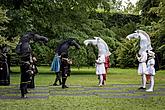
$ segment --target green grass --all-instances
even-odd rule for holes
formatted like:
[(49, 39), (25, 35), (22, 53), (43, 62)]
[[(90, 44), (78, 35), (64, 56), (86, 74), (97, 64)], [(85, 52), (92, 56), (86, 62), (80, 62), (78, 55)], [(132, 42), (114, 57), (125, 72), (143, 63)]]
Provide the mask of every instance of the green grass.
[[(98, 95), (86, 96), (58, 96), (54, 95), (56, 96), (51, 96), (50, 95), (48, 99), (16, 99), (6, 100), (0, 99), (0, 110), (165, 110), (165, 105), (164, 107), (165, 100), (165, 96), (159, 96), (150, 97), (146, 99), (144, 98), (139, 99), (131, 98), (133, 99), (127, 98), (103, 98)], [(128, 69), (110, 68), (107, 79), (106, 86), (99, 90), (91, 90), (83, 92), (82, 93), (83, 88), (75, 88), (71, 87), (65, 90), (61, 89), (61, 87), (48, 87), (49, 89), (54, 90), (54, 89), (58, 90), (57, 94), (65, 93), (68, 94), (77, 94), (78, 90), (80, 94), (86, 94), (94, 92), (120, 92), (127, 91), (132, 89), (134, 90), (138, 89), (136, 87), (123, 89), (123, 91), (119, 90), (104, 90), (104, 88), (111, 88), (113, 83), (114, 84), (139, 84), (140, 87), (140, 83), (141, 79), (137, 74), (137, 70), (135, 69)], [(95, 69), (93, 68), (84, 68), (76, 69), (78, 68), (73, 68), (72, 70), (71, 77), (68, 78), (67, 83), (68, 85), (72, 85), (83, 86), (84, 88), (93, 87), (93, 88), (97, 87), (98, 79), (97, 81), (97, 77), (95, 74)], [(39, 67), (39, 74), (35, 77), (35, 81), (37, 86), (48, 86), (53, 83), (55, 77), (55, 73), (51, 72), (50, 71), (50, 67)], [(155, 77), (155, 90), (159, 87), (156, 85), (165, 85), (165, 71), (161, 70), (162, 71), (158, 71)], [(12, 71), (15, 72), (11, 74), (11, 84), (17, 84), (19, 85), (20, 80), (19, 67), (12, 67)], [(143, 95), (144, 93), (139, 92), (135, 94), (132, 95)], [(1, 86), (0, 89), (8, 88), (10, 87), (7, 87)], [(111, 95), (112, 96), (113, 94), (106, 94), (105, 96), (107, 95), (107, 97)], [(154, 93), (157, 94), (161, 94), (158, 92)], [(154, 94), (152, 93), (145, 93), (148, 94)], [(161, 87), (165, 88), (164, 86)]]

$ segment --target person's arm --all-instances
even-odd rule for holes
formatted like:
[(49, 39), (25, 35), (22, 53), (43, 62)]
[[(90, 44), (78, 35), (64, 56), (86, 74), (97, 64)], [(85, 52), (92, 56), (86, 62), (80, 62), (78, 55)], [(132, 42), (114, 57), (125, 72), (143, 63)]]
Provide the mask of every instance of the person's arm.
[(100, 56), (96, 61), (97, 64), (101, 64), (105, 62), (105, 57), (104, 56)]
[(143, 54), (139, 57), (137, 57), (138, 61), (141, 62), (146, 62), (147, 58), (147, 53), (143, 52), (145, 53), (141, 53)]

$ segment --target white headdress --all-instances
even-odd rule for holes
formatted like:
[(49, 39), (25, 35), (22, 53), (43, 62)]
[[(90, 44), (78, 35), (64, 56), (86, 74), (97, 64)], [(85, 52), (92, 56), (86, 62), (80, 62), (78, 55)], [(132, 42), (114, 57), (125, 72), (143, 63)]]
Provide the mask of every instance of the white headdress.
[(136, 38), (140, 39), (140, 48), (139, 53), (140, 55), (143, 51), (152, 50), (150, 37), (149, 36), (145, 31), (141, 30), (136, 30), (135, 33), (131, 34), (130, 34), (125, 38), (131, 39), (132, 38)]
[(110, 53), (108, 46), (104, 40), (99, 37), (94, 37), (94, 39), (89, 39), (84, 41), (84, 43), (87, 47), (88, 44), (97, 45), (97, 46), (99, 50), (99, 54), (105, 54), (103, 55), (107, 56), (111, 55), (111, 51)]

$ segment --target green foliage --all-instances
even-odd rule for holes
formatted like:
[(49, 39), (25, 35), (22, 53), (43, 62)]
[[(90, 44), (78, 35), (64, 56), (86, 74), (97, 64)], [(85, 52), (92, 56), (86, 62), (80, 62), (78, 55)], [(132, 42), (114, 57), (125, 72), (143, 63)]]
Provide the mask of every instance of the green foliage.
[(95, 19), (99, 19), (99, 20), (103, 21), (103, 24), (104, 22), (107, 28), (110, 28), (114, 26), (121, 27), (127, 24), (128, 23), (132, 22), (136, 23), (140, 23), (140, 21), (141, 17), (138, 15), (127, 14), (119, 13), (114, 13), (109, 12), (105, 13), (91, 13), (90, 17)]
[(19, 37), (16, 37), (10, 40), (11, 41), (7, 40), (7, 38), (0, 36), (0, 45), (5, 44), (10, 47), (12, 48), (10, 49), (15, 49), (16, 46), (19, 40)]
[(138, 45), (138, 41), (136, 40), (130, 40), (132, 41), (127, 41), (123, 43), (122, 44), (122, 45), (118, 47), (116, 51), (116, 55), (118, 56), (117, 59), (117, 66), (124, 68), (129, 67), (133, 67), (137, 66), (137, 61), (136, 54), (137, 54), (139, 49)]
[(17, 41), (18, 43), (19, 37), (18, 36), (12, 39), (8, 40), (7, 37), (3, 36), (3, 32), (7, 29), (6, 24), (7, 22), (8, 24), (10, 19), (7, 17), (6, 12), (7, 14), (7, 10), (3, 10), (1, 6), (0, 8), (0, 45), (5, 44), (10, 47), (11, 47), (11, 49), (15, 48)]
[[(74, 47), (70, 49), (69, 53), (70, 57), (71, 60), (72, 58), (73, 64), (74, 66), (80, 68), (82, 66), (90, 66), (88, 65), (93, 66), (95, 62), (93, 61), (95, 61), (95, 57), (92, 58), (93, 55), (95, 56), (94, 52), (93, 54), (92, 51), (91, 50), (90, 54), (87, 54), (86, 47), (82, 46), (79, 50), (75, 50), (75, 48)], [(91, 58), (88, 57), (91, 55)], [(90, 65), (91, 64), (93, 65)]]
[(137, 4), (137, 9), (140, 11), (142, 16), (143, 16), (142, 19), (142, 24), (146, 25), (150, 25), (151, 22), (155, 21), (156, 22), (160, 19), (157, 15), (157, 14), (152, 11), (151, 10), (150, 12), (151, 8), (156, 7), (158, 7), (160, 2), (160, 0), (139, 0), (139, 2)]
[[(97, 57), (97, 48), (92, 46), (85, 47), (83, 43), (84, 40), (95, 37), (95, 36), (100, 37), (106, 41), (109, 47), (112, 54), (110, 57), (112, 66), (127, 67), (125, 66), (133, 67), (137, 65), (136, 58), (134, 57), (136, 53), (136, 48), (133, 42), (125, 42), (125, 37), (129, 34), (133, 32), (137, 29), (142, 29), (146, 31), (151, 37), (152, 45), (156, 52), (160, 54), (161, 61), (160, 64), (163, 67), (165, 61), (164, 52), (165, 48), (164, 44), (164, 37), (160, 37), (165, 35), (165, 8), (164, 10), (165, 4), (164, 0), (140, 0), (136, 7), (131, 4), (129, 0), (128, 7), (124, 7), (121, 0), (77, 0), (79, 1), (71, 0), (31, 0), (15, 1), (11, 2), (11, 0), (1, 0), (0, 3), (1, 8), (0, 9), (0, 35), (4, 37), (0, 37), (0, 44), (7, 44), (11, 46), (14, 51), (15, 46), (18, 41), (20, 36), (24, 35), (28, 31), (33, 31), (38, 33), (49, 38), (49, 41), (46, 46), (39, 44), (31, 44), (34, 52), (38, 58), (38, 64), (50, 64), (54, 56), (54, 50), (62, 41), (72, 37), (77, 39), (81, 45), (81, 49), (77, 51), (74, 47), (70, 49), (70, 56), (73, 60), (75, 66), (87, 66), (91, 65), (93, 66)], [(138, 16), (139, 10), (142, 10), (142, 14)], [(125, 56), (126, 53), (131, 56)], [(132, 48), (128, 47), (132, 45)]]
[(50, 64), (51, 64), (52, 59), (53, 60), (54, 53), (55, 52), (48, 47), (37, 43), (33, 45), (33, 51), (35, 55), (36, 56), (37, 56), (38, 65), (39, 64), (47, 64), (45, 65)]
[(5, 24), (6, 23), (8, 23), (8, 19), (9, 20), (7, 16), (6, 15), (7, 10), (3, 10), (1, 6), (0, 9), (0, 34), (2, 30), (3, 31), (6, 29)]

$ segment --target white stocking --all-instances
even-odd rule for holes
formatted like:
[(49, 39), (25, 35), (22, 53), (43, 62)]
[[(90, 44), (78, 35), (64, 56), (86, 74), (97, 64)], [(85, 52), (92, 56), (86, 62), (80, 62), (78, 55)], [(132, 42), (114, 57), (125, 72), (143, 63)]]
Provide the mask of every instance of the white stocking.
[(154, 76), (151, 76), (151, 84), (149, 89), (153, 90), (154, 86)]
[(142, 76), (142, 87), (145, 88), (146, 88), (146, 75), (144, 73)]
[(100, 84), (98, 85), (102, 85), (103, 79), (103, 75), (99, 75), (100, 77)]

